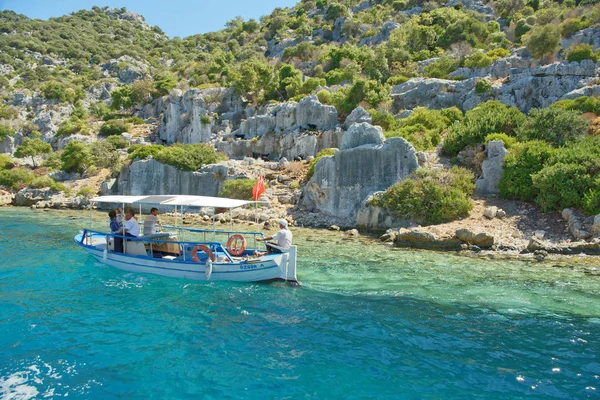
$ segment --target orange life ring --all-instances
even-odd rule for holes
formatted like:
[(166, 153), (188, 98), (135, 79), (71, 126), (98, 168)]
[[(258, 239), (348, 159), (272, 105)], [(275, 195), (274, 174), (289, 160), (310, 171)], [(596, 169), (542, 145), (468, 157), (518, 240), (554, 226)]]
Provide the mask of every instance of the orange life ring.
[(192, 259), (195, 262), (201, 262), (196, 253), (200, 250), (206, 253), (208, 257), (211, 261), (215, 261), (215, 257), (214, 255), (208, 246), (204, 245), (198, 245), (194, 247), (193, 247), (191, 251)]
[[(231, 255), (236, 256), (240, 256), (245, 252), (246, 248), (246, 240), (244, 236), (240, 234), (233, 234), (229, 239), (227, 243), (227, 250)], [(241, 241), (241, 246), (239, 247), (238, 248), (237, 244), (240, 239)]]

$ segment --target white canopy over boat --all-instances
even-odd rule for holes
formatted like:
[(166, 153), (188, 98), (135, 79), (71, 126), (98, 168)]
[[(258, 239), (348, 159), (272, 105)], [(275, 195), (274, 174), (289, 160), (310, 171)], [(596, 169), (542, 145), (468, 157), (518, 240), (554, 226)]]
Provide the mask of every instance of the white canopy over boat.
[(100, 196), (90, 199), (91, 202), (104, 203), (114, 203), (147, 205), (151, 204), (156, 205), (188, 206), (201, 207), (222, 208), (231, 209), (243, 206), (249, 204), (261, 203), (261, 202), (224, 198), (205, 196), (183, 195), (163, 195), (141, 196), (111, 195), (113, 196)]

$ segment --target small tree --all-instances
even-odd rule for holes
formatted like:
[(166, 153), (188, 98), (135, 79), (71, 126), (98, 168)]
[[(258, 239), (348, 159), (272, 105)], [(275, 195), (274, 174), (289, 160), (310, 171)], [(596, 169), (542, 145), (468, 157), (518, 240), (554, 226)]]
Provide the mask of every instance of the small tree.
[(559, 46), (561, 36), (559, 27), (554, 25), (549, 24), (544, 26), (536, 26), (524, 36), (524, 42), (528, 49), (534, 57), (541, 58), (547, 55), (551, 55), (555, 53)]
[(52, 149), (51, 145), (38, 138), (30, 139), (32, 138), (25, 138), (20, 146), (18, 146), (15, 152), (15, 156), (19, 158), (31, 157), (32, 161), (34, 167), (36, 167), (35, 158), (37, 156), (51, 153)]
[(83, 173), (88, 167), (92, 165), (92, 156), (89, 147), (83, 142), (79, 140), (73, 140), (66, 145), (61, 157), (62, 165), (62, 169), (67, 172), (74, 172)]

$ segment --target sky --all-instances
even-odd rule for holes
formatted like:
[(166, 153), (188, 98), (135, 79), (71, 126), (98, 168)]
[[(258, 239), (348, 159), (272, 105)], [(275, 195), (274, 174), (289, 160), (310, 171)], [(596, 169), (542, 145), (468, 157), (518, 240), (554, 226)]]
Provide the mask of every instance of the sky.
[(292, 7), (301, 0), (159, 0), (0, 0), (0, 10), (11, 10), (30, 18), (43, 19), (63, 16), (82, 9), (90, 9), (95, 5), (100, 7), (107, 6), (111, 8), (125, 8), (143, 16), (148, 24), (158, 26), (171, 38), (177, 36), (184, 37), (196, 34), (217, 31), (224, 28), (226, 22), (240, 15), (246, 21), (252, 18), (258, 21), (261, 16), (268, 15), (277, 7)]

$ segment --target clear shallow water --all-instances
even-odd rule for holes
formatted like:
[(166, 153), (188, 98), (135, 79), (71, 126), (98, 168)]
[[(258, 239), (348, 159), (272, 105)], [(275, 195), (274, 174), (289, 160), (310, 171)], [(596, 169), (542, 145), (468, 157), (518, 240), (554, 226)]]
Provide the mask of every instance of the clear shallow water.
[(159, 398), (253, 398), (257, 399), (306, 398), (381, 399), (600, 398), (600, 278), (597, 267), (577, 258), (560, 265), (468, 259), (445, 254), (395, 250), (375, 242), (339, 239), (339, 235), (320, 231), (294, 230), (299, 248), (299, 279), (305, 284), (298, 289), (281, 284), (202, 283), (122, 272), (99, 265), (72, 243), (72, 236), (86, 221), (67, 218), (78, 213), (32, 211), (0, 208), (0, 398)]

